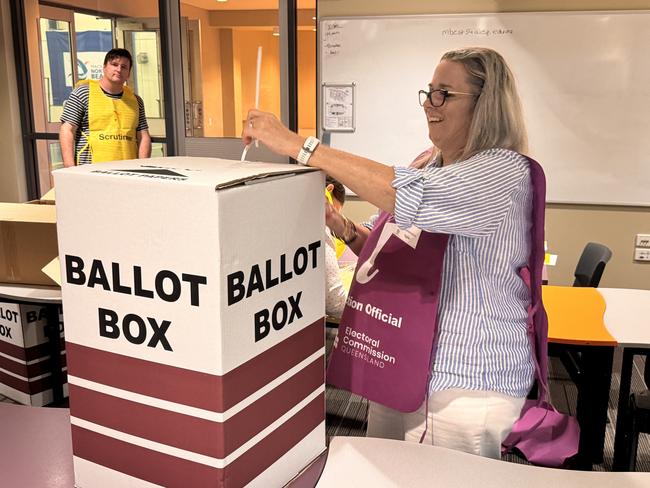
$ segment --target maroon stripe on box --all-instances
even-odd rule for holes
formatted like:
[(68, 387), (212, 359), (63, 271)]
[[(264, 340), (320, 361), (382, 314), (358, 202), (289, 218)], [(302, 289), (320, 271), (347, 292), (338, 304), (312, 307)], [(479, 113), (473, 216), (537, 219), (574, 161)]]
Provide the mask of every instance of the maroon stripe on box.
[(242, 486), (260, 474), (287, 452), (324, 420), (324, 394), (321, 394), (290, 419), (225, 468), (215, 468), (132, 444), (73, 425), (72, 430), (73, 454), (86, 460), (146, 481), (168, 487), (193, 488), (232, 486)]
[(24, 361), (26, 361), (26, 352), (25, 348), (17, 345), (12, 344), (2, 340), (0, 340), (0, 353), (2, 353), (17, 359)]
[(222, 378), (223, 397), (223, 409), (227, 410), (255, 392), (271, 381), (295, 366), (319, 350), (325, 348), (325, 339), (324, 316), (314, 322), (304, 329), (225, 374)]
[(301, 401), (324, 384), (324, 357), (320, 356), (308, 366), (294, 376), (295, 381), (288, 380), (263, 396), (258, 400), (245, 408), (226, 421), (225, 452), (229, 454), (253, 437), (266, 427), (276, 420)]
[[(51, 375), (35, 381), (30, 381), (31, 394), (41, 393), (52, 388), (53, 384), (52, 376)], [(62, 371), (61, 375), (62, 383), (64, 385), (67, 381), (67, 372)]]
[(0, 357), (0, 368), (10, 372), (24, 377), (28, 377), (28, 371), (27, 366), (25, 361), (20, 361), (20, 362), (1, 356)]
[(117, 388), (173, 402), (217, 412), (223, 412), (235, 405), (274, 379), (298, 364), (318, 350), (324, 347), (324, 326), (321, 318), (282, 342), (265, 351), (222, 376), (214, 375), (130, 357), (84, 346), (66, 341), (69, 374), (81, 378)]
[[(49, 373), (51, 369), (50, 359), (49, 356), (44, 357), (41, 361), (28, 365), (27, 365), (25, 361), (16, 361), (0, 356), (0, 368), (15, 374), (28, 378), (34, 377)], [(65, 367), (67, 362), (65, 354), (61, 356), (61, 366)]]
[(23, 393), (31, 394), (29, 385), (29, 381), (19, 379), (0, 371), (0, 383)]
[[(244, 486), (260, 474), (311, 432), (325, 420), (325, 394), (321, 393), (297, 414), (231, 463), (226, 466), (226, 475), (229, 482), (234, 486)], [(299, 471), (306, 466), (299, 466)], [(323, 442), (325, 436), (323, 431)]]
[[(53, 383), (51, 375), (34, 381), (28, 381), (16, 378), (1, 371), (0, 372), (0, 383), (26, 394), (33, 395), (43, 392), (52, 388)], [(65, 371), (61, 373), (63, 384), (67, 383), (67, 375)]]
[[(51, 347), (48, 341), (40, 344), (29, 347), (25, 349), (25, 358), (28, 362), (42, 357), (50, 354)], [(65, 341), (62, 336), (60, 339), (60, 350), (65, 352)]]
[[(2, 353), (22, 361), (31, 361), (46, 356), (50, 355), (50, 346), (47, 342), (26, 348), (0, 340), (0, 353)], [(60, 339), (60, 350), (65, 352), (65, 343), (63, 338)]]
[(69, 388), (71, 415), (118, 431), (182, 449), (217, 458), (224, 458), (276, 420), (318, 388), (324, 384), (324, 358), (320, 357), (302, 370), (223, 423), (200, 418), (119, 398), (71, 384)]
[[(40, 361), (27, 366), (28, 375), (30, 378), (33, 377), (48, 373), (52, 370), (49, 355)], [(63, 353), (60, 357), (60, 365), (62, 368), (67, 366), (67, 355)]]

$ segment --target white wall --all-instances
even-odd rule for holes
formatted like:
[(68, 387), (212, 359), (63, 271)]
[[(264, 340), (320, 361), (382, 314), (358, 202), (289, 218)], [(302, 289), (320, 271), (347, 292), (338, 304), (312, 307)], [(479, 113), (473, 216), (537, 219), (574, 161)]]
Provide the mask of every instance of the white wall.
[[(638, 233), (650, 234), (650, 207), (628, 207), (552, 204), (547, 207), (546, 222), (546, 235), (550, 251), (559, 255), (557, 266), (549, 268), (549, 280), (551, 284), (570, 285), (573, 281), (573, 271), (584, 245), (589, 241), (600, 242), (612, 248), (613, 256), (604, 273), (601, 286), (612, 287), (650, 289), (650, 263), (633, 262), (634, 237)], [(358, 16), (482, 12), (622, 10), (650, 10), (650, 0), (529, 0), (525, 2), (518, 0), (442, 0), (438, 2), (427, 0), (358, 0), (352, 1), (330, 0), (318, 0), (318, 17), (339, 16)], [(352, 199), (345, 205), (345, 213), (355, 220), (361, 220), (375, 212), (375, 208), (366, 202)], [(646, 133), (650, 133), (650, 122)], [(416, 154), (419, 148), (413, 148)]]

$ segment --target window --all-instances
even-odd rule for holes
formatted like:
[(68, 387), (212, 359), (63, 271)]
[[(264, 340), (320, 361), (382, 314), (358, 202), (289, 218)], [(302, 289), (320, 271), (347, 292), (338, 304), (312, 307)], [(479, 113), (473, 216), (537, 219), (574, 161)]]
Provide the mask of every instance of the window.
[[(129, 85), (144, 101), (155, 156), (165, 155), (168, 145), (175, 154), (197, 154), (196, 147), (205, 146), (205, 155), (235, 158), (234, 147), (240, 155), (239, 136), (248, 109), (255, 105), (256, 91), (257, 51), (262, 46), (259, 107), (287, 120), (291, 105), (286, 103), (287, 75), (283, 72), (292, 61), (287, 53), (292, 49), (278, 34), (288, 25), (289, 6), (295, 6), (294, 0), (243, 0), (236, 2), (218, 2), (207, 0), (62, 0), (56, 1), (20, 0), (18, 4), (24, 21), (13, 30), (17, 45), (25, 45), (24, 64), (19, 64), (19, 98), (21, 102), (23, 133), (27, 144), (25, 148), (28, 189), (31, 199), (43, 194), (53, 186), (51, 172), (62, 165), (61, 150), (58, 142), (59, 120), (70, 92), (79, 80), (100, 78), (104, 53), (114, 46), (130, 49), (134, 59)], [(315, 133), (315, 0), (302, 0), (297, 4), (299, 65), (299, 133), (310, 134)], [(160, 10), (166, 13), (165, 34), (161, 37)], [(198, 141), (192, 150), (185, 150), (185, 139)], [(220, 152), (214, 150), (215, 145), (200, 141), (217, 141)]]

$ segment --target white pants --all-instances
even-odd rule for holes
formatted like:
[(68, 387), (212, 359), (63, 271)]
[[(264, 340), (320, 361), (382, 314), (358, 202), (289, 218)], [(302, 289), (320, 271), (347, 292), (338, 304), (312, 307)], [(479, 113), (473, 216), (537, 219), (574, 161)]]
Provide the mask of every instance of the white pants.
[[(458, 389), (450, 389), (431, 393), (429, 397), (428, 408), (428, 423), (423, 443), (449, 448), (500, 460), (502, 442), (510, 432), (514, 423), (520, 416), (526, 398), (517, 398), (491, 391), (478, 391)], [(369, 404), (367, 436), (419, 442), (425, 430), (425, 401), (417, 411), (410, 413), (403, 413), (373, 402)]]

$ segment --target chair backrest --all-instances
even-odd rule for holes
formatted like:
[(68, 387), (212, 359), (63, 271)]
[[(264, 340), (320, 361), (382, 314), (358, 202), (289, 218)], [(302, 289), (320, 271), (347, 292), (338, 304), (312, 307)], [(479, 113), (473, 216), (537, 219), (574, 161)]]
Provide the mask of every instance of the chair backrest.
[(575, 279), (573, 287), (598, 287), (601, 278), (606, 264), (610, 260), (612, 253), (608, 247), (599, 243), (589, 242), (585, 247), (580, 257), (574, 273)]

